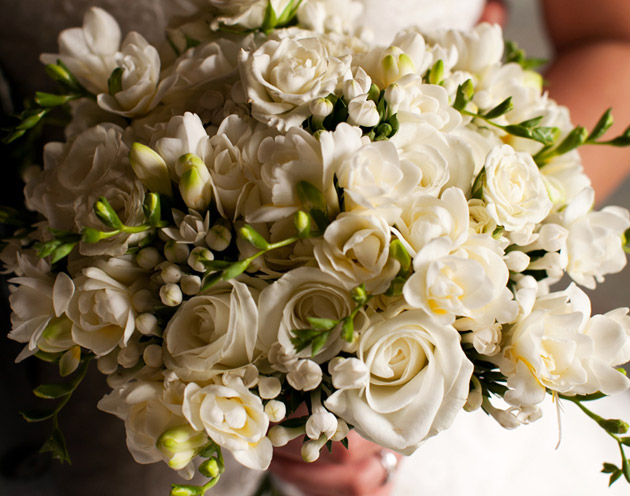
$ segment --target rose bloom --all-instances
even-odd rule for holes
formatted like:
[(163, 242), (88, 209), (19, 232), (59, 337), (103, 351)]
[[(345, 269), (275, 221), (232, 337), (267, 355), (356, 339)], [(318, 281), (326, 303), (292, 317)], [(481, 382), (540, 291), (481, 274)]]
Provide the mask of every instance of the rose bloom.
[(368, 385), (335, 391), (325, 402), (326, 408), (353, 426), (365, 438), (406, 455), (413, 453), (425, 439), (449, 427), (466, 402), (473, 366), (462, 351), (459, 334), (452, 326), (437, 324), (425, 313), (420, 310), (404, 310), (375, 315), (370, 327), (362, 333), (356, 354), (369, 370)]
[(284, 131), (291, 127), (298, 126), (310, 115), (309, 105), (311, 101), (321, 97), (325, 97), (336, 89), (350, 69), (350, 57), (339, 58), (330, 56), (322, 43), (316, 38), (294, 39), (287, 38), (280, 40), (270, 40), (264, 43), (255, 51), (242, 51), (239, 60), (242, 82), (247, 96), (252, 106), (252, 117)]
[(236, 280), (231, 280), (216, 285), (203, 293), (188, 300), (182, 304), (170, 320), (164, 332), (165, 354), (164, 358), (167, 368), (176, 372), (179, 377), (188, 380), (208, 379), (221, 371), (242, 367), (252, 363), (256, 355), (256, 332), (258, 325), (258, 311), (255, 299), (258, 294), (258, 290)]

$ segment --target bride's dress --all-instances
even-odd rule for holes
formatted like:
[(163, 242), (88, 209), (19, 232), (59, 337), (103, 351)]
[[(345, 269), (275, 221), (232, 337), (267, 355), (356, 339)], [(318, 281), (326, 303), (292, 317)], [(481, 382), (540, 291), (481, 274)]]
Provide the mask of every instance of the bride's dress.
[[(569, 403), (561, 414), (562, 440), (559, 449), (555, 450), (559, 435), (556, 405), (548, 401), (543, 419), (514, 431), (505, 431), (482, 412), (460, 413), (452, 428), (429, 440), (412, 456), (403, 460), (394, 491), (395, 496), (494, 495), (508, 491), (511, 496), (601, 495), (614, 496), (628, 493), (622, 481), (606, 490), (606, 476), (598, 473), (603, 461), (618, 463), (618, 450), (613, 441), (589, 419)], [(41, 84), (43, 73), (36, 63), (38, 53), (55, 50), (57, 33), (67, 27), (80, 25), (83, 13), (88, 6), (96, 4), (105, 8), (119, 20), (123, 31), (139, 30), (150, 40), (158, 39), (165, 23), (164, 11), (157, 0), (0, 0), (1, 10), (12, 13), (0, 19), (0, 62), (9, 77), (28, 95)], [(168, 488), (163, 465), (142, 466), (134, 464), (125, 451), (123, 429), (119, 420), (101, 413), (88, 413), (95, 408), (95, 391), (88, 391), (83, 397), (79, 396), (67, 413), (76, 413), (79, 420), (70, 429), (70, 446), (76, 450), (83, 446), (84, 453), (73, 452), (77, 464), (71, 470), (55, 468), (54, 480), (64, 479), (63, 493), (69, 495), (88, 493), (95, 495), (165, 494)], [(411, 23), (430, 28), (445, 27), (467, 28), (472, 26), (479, 17), (485, 0), (363, 0), (367, 8), (360, 22), (375, 29), (377, 39), (387, 42), (399, 28)], [(232, 463), (222, 482), (211, 494), (218, 496), (245, 495), (244, 481), (254, 482), (258, 475)], [(626, 416), (630, 410), (630, 395), (595, 403), (592, 408), (603, 414)], [(52, 481), (48, 478), (50, 484), (15, 488), (24, 496), (62, 494), (51, 487)], [(91, 433), (81, 432), (87, 428)]]

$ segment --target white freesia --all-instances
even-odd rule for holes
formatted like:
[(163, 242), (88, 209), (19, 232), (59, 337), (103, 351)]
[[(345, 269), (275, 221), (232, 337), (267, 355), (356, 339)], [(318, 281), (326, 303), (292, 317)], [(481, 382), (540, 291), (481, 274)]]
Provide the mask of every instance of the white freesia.
[(320, 365), (309, 359), (300, 359), (290, 364), (286, 378), (291, 387), (299, 391), (310, 391), (314, 390), (320, 385), (323, 374)]
[(381, 445), (404, 454), (411, 454), (427, 438), (449, 427), (465, 403), (473, 367), (464, 354), (460, 345), (458, 332), (450, 326), (438, 325), (423, 312), (415, 310), (404, 310), (398, 314), (374, 317), (372, 324), (362, 335), (356, 357), (364, 362), (370, 373), (369, 383), (362, 389), (344, 389), (334, 392), (324, 403), (326, 408), (350, 424), (364, 437)]
[(76, 288), (66, 314), (72, 321), (72, 337), (74, 342), (92, 351), (99, 356), (107, 354), (117, 346), (124, 346), (131, 337), (135, 327), (135, 319), (138, 313), (134, 305), (134, 294), (144, 289), (148, 282), (144, 276), (144, 270), (135, 265), (127, 258), (111, 258), (107, 261), (96, 261), (95, 265), (87, 268), (74, 281)]
[[(164, 400), (165, 391), (163, 382), (138, 381), (124, 385), (108, 394), (99, 401), (98, 408), (124, 420), (127, 438), (127, 447), (137, 463), (145, 464), (163, 461), (189, 479), (194, 475), (194, 465), (190, 462), (209, 441), (207, 435), (193, 431), (181, 413), (181, 408), (175, 409)], [(165, 435), (169, 438), (170, 442), (166, 442)]]
[(237, 25), (245, 28), (252, 29), (260, 28), (263, 24), (265, 12), (269, 4), (274, 11), (277, 17), (280, 17), (286, 7), (291, 7), (295, 0), (207, 0), (209, 4), (221, 14), (213, 20), (211, 25), (213, 29), (217, 29), (223, 24), (227, 26), (232, 26)]
[(214, 287), (186, 301), (170, 320), (164, 331), (165, 355), (164, 359), (167, 368), (174, 371), (183, 380), (196, 380), (207, 379), (223, 371), (242, 367), (252, 363), (256, 354), (256, 331), (258, 324), (258, 312), (255, 299), (258, 291), (242, 282), (231, 280)]
[(565, 247), (567, 260), (566, 271), (576, 283), (594, 290), (597, 282), (603, 282), (604, 275), (621, 271), (626, 266), (626, 257), (623, 247), (623, 235), (630, 226), (630, 213), (625, 209), (613, 206), (608, 206), (599, 211), (591, 211), (595, 197), (592, 188), (585, 188), (567, 207), (561, 214), (562, 223), (568, 230)]
[(350, 58), (331, 57), (322, 43), (316, 38), (293, 39), (287, 38), (280, 40), (270, 40), (264, 43), (255, 51), (242, 51), (239, 60), (242, 81), (249, 101), (252, 106), (252, 117), (284, 131), (300, 124), (309, 116), (309, 103), (316, 98), (324, 97), (335, 90), (349, 71)]
[(351, 357), (347, 358), (339, 357), (335, 357), (328, 362), (328, 370), (332, 378), (333, 386), (337, 389), (356, 389), (365, 387), (369, 384), (370, 372), (364, 362), (357, 358)]
[(121, 38), (121, 33), (119, 25), (113, 17), (101, 8), (92, 7), (85, 14), (82, 27), (66, 29), (58, 36), (59, 54), (42, 54), (41, 61), (46, 64), (55, 64), (60, 59), (78, 80), (88, 90), (95, 94), (106, 92), (108, 88), (108, 79), (116, 66), (115, 57), (119, 49)]
[(237, 461), (250, 468), (264, 470), (268, 467), (272, 457), (272, 444), (266, 436), (269, 420), (265, 413), (261, 399), (241, 385), (233, 384), (229, 387), (221, 385), (210, 385), (201, 387), (195, 383), (191, 383), (186, 386), (183, 407), (183, 412), (186, 418), (196, 430), (206, 432), (214, 442), (227, 449), (231, 452)]
[(572, 283), (566, 290), (538, 298), (532, 312), (517, 322), (507, 333), (500, 370), (507, 376), (510, 389), (505, 396), (506, 401), (516, 406), (538, 404), (544, 399), (547, 388), (565, 395), (585, 395), (600, 391), (606, 394), (613, 394), (627, 389), (630, 385), (630, 380), (614, 368), (630, 359), (630, 319), (627, 315), (627, 309), (618, 309), (603, 315), (590, 316), (590, 304), (587, 295)]
[(550, 212), (552, 205), (540, 172), (530, 155), (520, 152), (515, 152), (508, 144), (492, 149), (488, 155), (484, 166), (485, 174), (483, 182), (483, 197), (486, 202), (489, 215), (510, 234), (514, 242), (518, 244), (526, 244), (529, 240), (536, 224), (541, 222)]

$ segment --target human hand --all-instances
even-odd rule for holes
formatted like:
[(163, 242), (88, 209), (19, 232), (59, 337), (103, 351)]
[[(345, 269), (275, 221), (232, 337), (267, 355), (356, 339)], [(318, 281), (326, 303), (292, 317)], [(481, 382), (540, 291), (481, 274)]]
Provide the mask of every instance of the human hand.
[[(318, 460), (312, 463), (307, 463), (302, 460), (301, 453), (302, 438), (295, 439), (283, 447), (274, 449), (274, 454), (270, 469), (276, 477), (294, 485), (306, 496), (390, 496), (393, 486), (391, 474), (395, 468), (394, 460), (398, 461), (402, 456), (362, 438), (353, 430), (347, 436), (349, 444), (348, 450), (338, 442), (333, 443), (332, 453), (324, 447)], [(386, 468), (389, 463), (391, 468)]]

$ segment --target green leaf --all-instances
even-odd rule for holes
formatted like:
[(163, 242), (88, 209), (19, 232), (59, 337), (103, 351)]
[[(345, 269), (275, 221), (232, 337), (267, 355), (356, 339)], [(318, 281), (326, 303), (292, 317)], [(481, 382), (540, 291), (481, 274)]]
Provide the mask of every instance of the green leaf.
[(208, 270), (215, 271), (224, 269), (230, 266), (234, 263), (233, 261), (217, 260), (200, 260), (204, 267)]
[(71, 242), (69, 243), (65, 243), (56, 248), (51, 255), (51, 263), (53, 264), (64, 258), (72, 252), (77, 243), (75, 242)]
[(74, 389), (74, 385), (69, 383), (67, 384), (44, 384), (37, 387), (32, 391), (37, 397), (45, 399), (56, 399), (61, 397), (66, 396), (71, 393)]
[(561, 155), (567, 153), (572, 150), (580, 146), (585, 143), (588, 137), (588, 132), (583, 126), (578, 126), (573, 129), (557, 147), (553, 152), (557, 155)]
[(297, 5), (295, 4), (295, 0), (291, 0), (286, 6), (278, 18), (276, 26), (281, 27), (285, 26), (291, 23), (297, 12), (297, 10), (302, 0), (298, 1)]
[(405, 277), (397, 276), (391, 282), (388, 288), (385, 293), (386, 296), (400, 296), (402, 293), (404, 285), (407, 280)]
[(306, 181), (300, 181), (296, 186), (296, 192), (301, 203), (309, 209), (317, 209), (325, 212), (327, 207), (325, 198), (321, 191), (312, 184)]
[(479, 199), (483, 199), (483, 186), (485, 182), (486, 176), (486, 171), (484, 166), (477, 176), (473, 184), (471, 194), (473, 198)]
[(50, 363), (54, 363), (58, 361), (61, 355), (61, 353), (50, 353), (39, 350), (35, 354), (36, 357), (43, 361)]
[(609, 463), (604, 463), (602, 468), (601, 473), (614, 473), (614, 472), (619, 470), (619, 469), (616, 465)]
[(260, 250), (267, 250), (269, 247), (269, 243), (251, 226), (248, 224), (239, 229), (239, 235), (245, 240)]
[(222, 279), (222, 273), (220, 272), (216, 272), (213, 274), (205, 277), (202, 285), (200, 291), (204, 291), (215, 285), (217, 283)]
[(512, 97), (508, 97), (503, 101), (495, 107), (487, 112), (483, 116), (487, 119), (491, 119), (499, 117), (507, 113), (513, 109)]
[(63, 105), (77, 98), (77, 95), (61, 95), (42, 92), (36, 92), (34, 99), (36, 103), (42, 107), (55, 107)]
[(342, 331), (342, 335), (343, 339), (349, 343), (352, 343), (354, 336), (354, 319), (349, 316), (343, 320)]
[(246, 270), (250, 263), (250, 259), (246, 259), (233, 263), (231, 266), (223, 270), (221, 274), (221, 279), (226, 281), (237, 277), (243, 273)]
[(624, 455), (622, 459), (622, 471), (626, 481), (630, 483), (630, 464)]
[(622, 437), (621, 439), (620, 437), (620, 442), (625, 445), (628, 446), (630, 446), (630, 437)]
[(606, 143), (612, 146), (619, 147), (623, 147), (630, 146), (630, 136), (627, 136), (624, 135), (617, 137), (607, 142)]
[(122, 82), (123, 68), (117, 67), (111, 74), (108, 80), (108, 90), (109, 94), (113, 96), (122, 90)]
[(543, 118), (543, 116), (539, 116), (534, 118), (523, 121), (521, 123), (517, 124), (522, 127), (529, 128), (529, 129), (537, 127), (539, 125)]
[(610, 486), (620, 478), (623, 473), (622, 471), (618, 469), (618, 470), (612, 473), (610, 477), (608, 486), (610, 487)]
[(343, 446), (347, 449), (349, 448), (349, 442), (347, 437), (345, 438), (344, 438), (340, 441)]
[(53, 430), (51, 435), (41, 448), (40, 453), (50, 452), (53, 458), (63, 463), (71, 464), (71, 460), (67, 449), (64, 437), (60, 429), (56, 427)]
[(330, 330), (334, 328), (340, 322), (337, 320), (327, 318), (307, 317), (307, 320), (312, 327), (317, 330)]
[(278, 22), (277, 16), (272, 4), (271, 0), (268, 0), (267, 7), (266, 7), (262, 25), (261, 24), (261, 29), (265, 34), (269, 34), (276, 26)]
[(25, 131), (31, 129), (36, 126), (47, 113), (48, 113), (49, 109), (39, 109), (36, 111), (30, 111), (25, 113), (19, 125), (17, 125), (15, 129), (18, 131)]
[(557, 139), (559, 135), (560, 131), (557, 127), (537, 127), (532, 130), (531, 134), (531, 138), (545, 145), (550, 145), (554, 143)]
[(608, 108), (605, 112), (600, 118), (592, 130), (587, 139), (587, 141), (594, 141), (603, 135), (612, 125), (614, 121), (612, 115), (612, 108)]
[(30, 423), (39, 422), (52, 418), (55, 414), (55, 409), (34, 409), (30, 410), (21, 411), (20, 413), (25, 420)]
[(311, 345), (311, 355), (312, 357), (316, 356), (318, 352), (322, 349), (327, 342), (329, 336), (329, 332), (322, 332), (312, 340)]
[(452, 107), (459, 111), (464, 110), (466, 106), (471, 100), (474, 93), (474, 87), (471, 79), (468, 79), (463, 83), (459, 85), (457, 89), (455, 101)]

